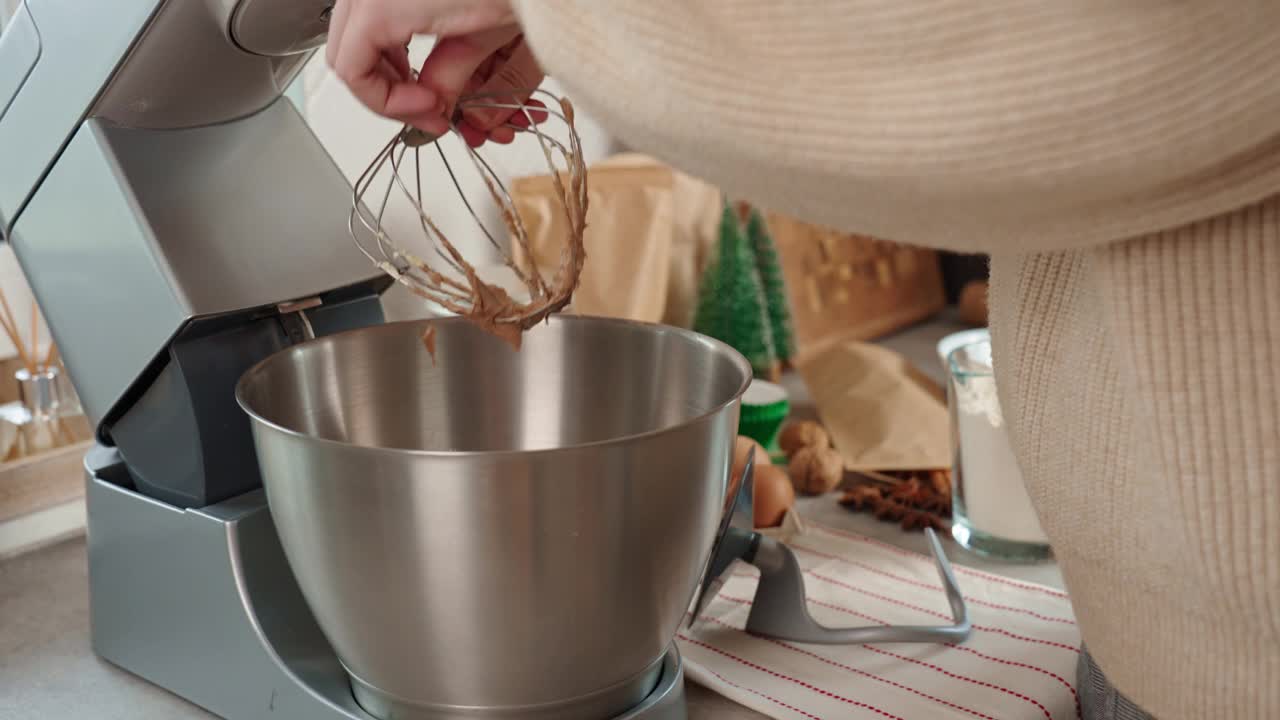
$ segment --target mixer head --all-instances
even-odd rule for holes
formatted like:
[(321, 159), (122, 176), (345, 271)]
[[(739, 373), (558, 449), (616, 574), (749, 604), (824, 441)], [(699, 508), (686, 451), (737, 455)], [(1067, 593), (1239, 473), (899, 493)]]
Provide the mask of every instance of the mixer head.
[[(402, 128), (384, 146), (355, 183), (348, 226), (353, 242), (373, 264), (416, 294), (466, 318), (518, 347), (522, 332), (567, 306), (576, 287), (585, 258), (583, 239), (588, 201), (585, 164), (570, 102), (540, 89), (516, 94), (510, 92), (467, 95), (458, 102), (450, 132), (434, 138), (413, 127)], [(532, 257), (529, 235), (508, 189), (485, 156), (467, 142), (458, 126), (464, 109), (509, 110), (514, 115), (503, 125), (516, 133), (516, 142), (536, 141), (552, 178), (556, 200), (568, 223), (559, 268), (548, 278), (533, 263), (518, 263), (511, 252), (518, 248), (526, 258)], [(451, 196), (460, 201), (477, 229), (529, 293), (527, 299), (513, 298), (506, 290), (483, 280), (446, 231), (432, 218), (433, 205)], [(390, 201), (397, 196), (407, 201), (417, 216), (423, 254), (409, 250), (409, 237), (393, 238), (384, 221)], [(468, 171), (477, 173), (489, 201), (496, 202), (507, 240), (486, 225), (477, 206), (481, 199), (468, 197), (461, 175)], [(555, 132), (551, 125), (561, 125), (563, 132)]]
[(242, 372), (263, 357), (305, 339), (306, 324), (320, 336), (384, 321), (380, 295), (392, 282), (352, 247), (342, 220), (352, 186), (291, 101), (281, 95), (325, 36), (328, 0), (123, 0), (76, 2), (22, 2), (0, 43), (0, 232), (16, 253), (99, 442), (117, 447), (138, 490), (180, 507), (203, 507), (259, 486), (248, 422), (234, 402), (234, 384)]

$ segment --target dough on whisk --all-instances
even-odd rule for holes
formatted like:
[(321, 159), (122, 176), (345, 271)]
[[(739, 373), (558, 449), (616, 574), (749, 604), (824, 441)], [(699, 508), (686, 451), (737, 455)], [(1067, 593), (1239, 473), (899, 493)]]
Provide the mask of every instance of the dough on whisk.
[(434, 325), (428, 324), (421, 337), (423, 343), (427, 351), (431, 358), (434, 367), (436, 364), (436, 329)]
[[(566, 99), (558, 99), (562, 114), (569, 127), (570, 142), (567, 146), (538, 131), (534, 132), (552, 170), (550, 178), (568, 222), (560, 266), (548, 280), (534, 267), (523, 268), (508, 254), (506, 264), (519, 278), (530, 294), (527, 302), (518, 302), (504, 288), (484, 281), (428, 215), (420, 210), (421, 225), (444, 258), (462, 277), (443, 274), (412, 254), (396, 249), (394, 253), (395, 261), (379, 264), (411, 291), (440, 305), (519, 351), (524, 332), (567, 306), (578, 286), (585, 259), (584, 235), (588, 200), (586, 174), (579, 141), (573, 127), (574, 109)], [(483, 159), (477, 161), (477, 169), (484, 168), (481, 177), (489, 194), (498, 206), (502, 220), (512, 239), (512, 244), (528, 254), (528, 237), (507, 192)], [(561, 171), (552, 157), (558, 149), (568, 170)], [(385, 233), (378, 232), (379, 247), (393, 247)], [(424, 334), (423, 340), (434, 359), (434, 337), (429, 341)], [(395, 184), (407, 193), (410, 183)]]

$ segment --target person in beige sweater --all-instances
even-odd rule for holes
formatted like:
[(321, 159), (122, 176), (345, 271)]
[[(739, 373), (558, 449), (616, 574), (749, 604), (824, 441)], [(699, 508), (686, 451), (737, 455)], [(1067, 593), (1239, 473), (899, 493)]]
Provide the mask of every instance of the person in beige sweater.
[[(328, 60), (357, 96), (376, 111), (439, 133), (453, 98), (467, 90), (536, 86), (546, 68), (573, 98), (625, 142), (755, 203), (844, 230), (935, 248), (991, 254), (991, 324), (1001, 393), (1027, 483), (1060, 563), (1087, 649), (1079, 683), (1089, 717), (1280, 718), (1280, 3), (1136, 0), (1059, 3), (1012, 0), (803, 0), (340, 0), (332, 28)], [(501, 117), (470, 114), (463, 129), (474, 143), (511, 140)], [(414, 33), (440, 38), (415, 82), (403, 47)]]

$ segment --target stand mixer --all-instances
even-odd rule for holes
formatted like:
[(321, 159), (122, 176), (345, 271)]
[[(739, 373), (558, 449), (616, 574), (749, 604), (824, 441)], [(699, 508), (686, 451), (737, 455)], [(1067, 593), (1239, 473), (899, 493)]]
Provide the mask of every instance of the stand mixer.
[[(808, 618), (800, 574), (787, 548), (749, 528), (750, 473), (731, 491), (728, 475), (738, 402), (750, 372), (736, 352), (685, 331), (601, 320), (559, 318), (534, 330), (519, 357), (458, 321), (442, 321), (440, 378), (481, 358), (503, 357), (507, 393), (442, 409), (415, 398), (404, 417), (424, 424), (543, 395), (525, 364), (627, 368), (644, 378), (675, 364), (676, 390), (644, 392), (662, 401), (613, 429), (626, 445), (589, 435), (610, 423), (565, 422), (565, 416), (645, 405), (639, 394), (594, 403), (570, 390), (557, 400), (562, 416), (542, 410), (502, 447), (484, 447), (497, 420), (478, 413), (473, 436), (439, 440), (461, 446), (420, 448), (347, 424), (351, 398), (306, 384), (327, 372), (346, 371), (384, 340), (401, 382), (437, 372), (402, 341), (421, 337), (421, 324), (385, 324), (379, 297), (392, 281), (351, 244), (345, 220), (353, 189), (282, 93), (324, 38), (332, 0), (25, 0), (0, 40), (0, 223), (43, 309), (99, 443), (85, 458), (93, 648), (101, 657), (228, 720), (405, 720), (493, 717), (684, 719), (683, 670), (672, 637), (699, 586), (705, 599), (736, 559), (762, 566), (764, 599), (751, 631), (804, 642), (959, 641), (969, 633), (964, 605), (936, 541), (933, 547), (956, 620), (952, 626), (859, 632), (824, 629)], [(439, 597), (463, 588), (421, 583), (473, 572), (482, 591), (495, 576), (435, 557), (466, 554), (465, 543), (423, 530), (451, 494), (397, 505), (393, 493), (409, 492), (386, 457), (414, 463), (413, 480), (438, 484), (446, 465), (459, 494), (506, 488), (464, 507), (479, 514), (446, 524), (468, 534), (491, 519), (504, 586), (538, 608), (524, 646), (509, 633), (511, 653), (544, 658), (480, 678), (475, 671), (430, 679), (468, 661), (419, 666), (435, 635), (404, 644), (354, 631), (371, 616), (418, 613), (408, 589), (427, 588), (424, 608), (441, 614), (429, 631), (454, 639), (436, 655), (498, 652), (497, 634)], [(635, 628), (595, 642), (607, 657), (639, 657), (618, 684), (578, 697), (542, 702), (537, 689), (574, 685), (561, 674), (590, 643), (563, 637), (560, 646), (531, 647), (532, 639), (574, 620), (548, 614), (545, 598), (561, 598), (567, 607), (626, 609)], [(556, 457), (572, 458), (584, 499), (574, 515), (548, 508), (542, 492)], [(384, 603), (353, 616), (354, 573), (385, 560), (389, 569), (365, 597)], [(642, 468), (682, 480), (647, 501), (637, 493)], [(399, 546), (387, 540), (397, 523), (435, 544)], [(577, 366), (606, 335), (619, 356)], [(562, 582), (563, 559), (547, 548), (567, 552), (589, 570)], [(590, 512), (617, 512), (618, 523), (589, 522)], [(415, 674), (440, 697), (416, 697)], [(697, 403), (673, 392), (716, 389)], [(338, 465), (318, 464), (319, 448), (332, 448)], [(391, 508), (407, 506), (423, 514), (398, 516)], [(387, 690), (389, 676), (409, 690)]]

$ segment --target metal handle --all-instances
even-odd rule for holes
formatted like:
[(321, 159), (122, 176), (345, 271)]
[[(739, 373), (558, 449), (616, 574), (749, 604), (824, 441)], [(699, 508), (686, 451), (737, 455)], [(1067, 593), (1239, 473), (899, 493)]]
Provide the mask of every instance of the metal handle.
[(753, 457), (750, 453), (737, 487), (730, 478), (728, 502), (689, 624), (693, 625), (723, 584), (726, 573), (735, 561), (741, 560), (757, 567), (761, 574), (746, 625), (746, 632), (760, 636), (812, 644), (913, 643), (958, 643), (967, 639), (971, 631), (966, 605), (940, 542), (931, 527), (925, 531), (951, 609), (953, 624), (940, 626), (875, 626), (851, 628), (829, 628), (820, 624), (809, 615), (802, 570), (793, 552), (778, 540), (758, 533), (752, 528)]
[(323, 302), (318, 298), (309, 298), (305, 300), (279, 304), (276, 309), (280, 314), (280, 321), (286, 333), (294, 343), (299, 343), (314, 340), (316, 335), (306, 311), (320, 306)]
[(746, 626), (747, 632), (757, 635), (811, 644), (912, 643), (948, 643), (963, 642), (972, 632), (966, 606), (942, 547), (932, 529), (925, 530), (952, 613), (953, 624), (941, 626), (874, 626), (850, 628), (829, 628), (818, 623), (808, 612), (802, 570), (793, 552), (778, 540), (756, 533), (755, 551), (743, 559), (757, 567), (761, 575)]

